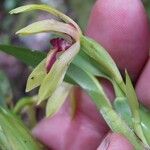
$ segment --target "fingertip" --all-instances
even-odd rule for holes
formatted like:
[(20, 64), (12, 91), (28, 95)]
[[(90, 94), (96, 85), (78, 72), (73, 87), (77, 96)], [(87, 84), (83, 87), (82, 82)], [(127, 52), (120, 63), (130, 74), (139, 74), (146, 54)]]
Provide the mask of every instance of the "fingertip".
[(136, 87), (136, 91), (138, 98), (145, 106), (150, 108), (150, 57), (146, 64), (143, 70), (143, 71), (140, 76), (137, 82)]
[(140, 72), (148, 58), (149, 44), (149, 28), (148, 19), (142, 3), (140, 0), (124, 0), (126, 1), (120, 0), (97, 0), (91, 12), (91, 13), (87, 27), (87, 30), (86, 35), (94, 39), (98, 42), (107, 50), (114, 60), (118, 66), (120, 70), (121, 70), (123, 74), (126, 67), (128, 71), (134, 81), (136, 81), (137, 77), (139, 76)]

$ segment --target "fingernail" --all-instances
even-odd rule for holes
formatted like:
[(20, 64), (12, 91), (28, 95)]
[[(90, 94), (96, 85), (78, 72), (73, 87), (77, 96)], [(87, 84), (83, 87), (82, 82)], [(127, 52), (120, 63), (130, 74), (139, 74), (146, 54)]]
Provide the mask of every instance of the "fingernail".
[(111, 133), (109, 133), (102, 142), (101, 144), (97, 150), (108, 150), (110, 143)]

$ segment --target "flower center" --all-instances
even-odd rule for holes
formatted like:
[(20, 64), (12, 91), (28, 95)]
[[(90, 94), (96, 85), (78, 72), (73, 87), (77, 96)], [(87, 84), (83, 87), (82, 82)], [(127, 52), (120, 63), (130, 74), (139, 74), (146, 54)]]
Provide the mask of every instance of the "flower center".
[(64, 51), (71, 47), (72, 43), (70, 43), (62, 38), (53, 38), (55, 39), (51, 39), (50, 42), (53, 48), (52, 47), (53, 51), (51, 55), (51, 52), (47, 57), (46, 65), (46, 69), (47, 73), (49, 72), (52, 66), (55, 62), (57, 58), (58, 54), (59, 55)]

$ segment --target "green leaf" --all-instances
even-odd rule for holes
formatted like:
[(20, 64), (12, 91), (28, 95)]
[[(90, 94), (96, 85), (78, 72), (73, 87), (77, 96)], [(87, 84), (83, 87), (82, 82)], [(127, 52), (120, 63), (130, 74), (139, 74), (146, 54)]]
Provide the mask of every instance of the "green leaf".
[(16, 116), (11, 114), (10, 112), (5, 110), (1, 108), (0, 109), (0, 149), (3, 150), (42, 150), (42, 148), (40, 144), (36, 142), (36, 141), (31, 135), (28, 130), (23, 124)]
[(125, 86), (120, 73), (115, 63), (111, 57), (106, 50), (95, 41), (87, 37), (83, 36), (82, 35), (80, 39), (81, 41), (81, 48), (84, 52), (95, 60), (100, 66), (104, 73), (112, 79), (114, 79), (123, 91), (125, 91)]
[(141, 126), (143, 130), (143, 132), (148, 143), (150, 146), (150, 111), (142, 106), (140, 108), (140, 114), (141, 122)]
[(135, 150), (144, 150), (145, 148), (143, 144), (136, 136), (133, 131), (133, 130), (130, 129), (127, 125), (124, 120), (122, 120), (116, 112), (112, 109), (109, 109), (105, 108), (107, 109), (100, 110), (101, 113), (108, 125), (111, 129), (112, 131), (122, 135), (127, 138), (132, 145), (133, 145)]
[(41, 61), (38, 65), (33, 71), (28, 78), (27, 84), (26, 87), (26, 92), (28, 92), (37, 87), (41, 85), (42, 82), (46, 76), (47, 75), (45, 66), (46, 60), (47, 59), (45, 59)]
[(56, 89), (62, 82), (66, 73), (67, 70), (70, 64), (79, 51), (80, 47), (79, 42), (77, 42), (74, 44), (61, 55), (56, 61), (53, 65), (51, 69), (44, 79), (40, 87), (39, 92), (39, 99), (38, 103), (39, 103), (44, 100), (48, 98), (48, 97), (52, 95), (52, 94)]
[(61, 107), (64, 103), (66, 99), (69, 94), (70, 91), (72, 87), (73, 86), (67, 83), (63, 82), (54, 92), (50, 98), (48, 100), (46, 107), (46, 115), (47, 117), (51, 117), (57, 113), (60, 109)]
[(53, 19), (46, 19), (48, 20), (44, 20), (33, 23), (22, 29), (16, 32), (16, 34), (23, 35), (29, 35), (45, 32), (55, 32), (67, 34), (74, 38), (75, 39), (79, 39), (79, 35), (78, 33), (73, 26), (70, 25), (62, 22), (57, 21)]
[(14, 46), (4, 45), (0, 45), (0, 51), (2, 51), (15, 57), (20, 60), (26, 64), (34, 67), (38, 65), (46, 56), (46, 55), (47, 54), (36, 51), (32, 51), (28, 49)]
[(111, 105), (108, 99), (99, 83), (91, 74), (84, 70), (83, 70), (75, 65), (73, 64), (71, 64), (70, 67), (69, 67), (66, 75), (68, 76), (77, 84), (89, 93), (91, 94), (89, 95), (93, 95), (93, 96), (97, 94), (97, 97), (98, 95), (99, 99), (95, 96), (95, 98), (93, 99), (96, 104), (98, 108), (101, 108), (101, 106), (107, 106), (111, 107)]
[(81, 32), (81, 31), (78, 25), (70, 18), (64, 14), (52, 7), (47, 5), (29, 4), (31, 5), (27, 5), (19, 7), (10, 11), (10, 14), (16, 14), (29, 11), (36, 10), (42, 10), (48, 12), (53, 15), (61, 19), (67, 23), (70, 23), (74, 25), (80, 34)]
[(138, 136), (143, 142), (144, 144), (148, 146), (148, 144), (143, 133), (143, 131), (140, 123), (141, 123), (140, 115), (139, 110), (139, 105), (137, 97), (133, 86), (130, 78), (126, 70), (126, 94), (128, 102), (130, 108), (132, 113), (133, 122), (133, 126), (135, 130), (135, 131)]

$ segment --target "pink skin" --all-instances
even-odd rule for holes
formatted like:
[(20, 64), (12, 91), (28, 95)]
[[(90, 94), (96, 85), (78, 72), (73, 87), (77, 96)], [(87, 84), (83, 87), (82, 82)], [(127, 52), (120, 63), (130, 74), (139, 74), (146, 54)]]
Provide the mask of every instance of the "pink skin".
[[(121, 70), (127, 68), (130, 74), (134, 80), (139, 76), (140, 72), (148, 57), (149, 41), (149, 31), (146, 16), (144, 9), (140, 0), (98, 0), (94, 6), (90, 18), (87, 30), (88, 35), (96, 40), (108, 50), (117, 63)], [(94, 150), (98, 148), (98, 150), (119, 150), (117, 149), (131, 150), (133, 149), (132, 145), (123, 137), (117, 134), (109, 134), (106, 139), (105, 136), (109, 130), (106, 124), (93, 103), (89, 97), (81, 90), (77, 89), (76, 91), (77, 105), (77, 112), (73, 118), (71, 117), (69, 107), (70, 109), (69, 100), (68, 100), (57, 114), (52, 118), (43, 119), (33, 130), (33, 135), (50, 148), (54, 150)], [(150, 61), (149, 61), (140, 78), (137, 84), (137, 93), (141, 101), (145, 104), (150, 106), (150, 95), (148, 91), (149, 87), (147, 80), (148, 81), (150, 74)], [(108, 94), (108, 96), (112, 101), (114, 98), (113, 91), (109, 84), (105, 80), (100, 79), (100, 80), (104, 86), (104, 88)]]
[(129, 140), (127, 140), (120, 135), (115, 133), (109, 133), (104, 139), (100, 145), (97, 149), (98, 150), (120, 150), (118, 149), (125, 150), (133, 150), (133, 146), (127, 141)]
[(140, 101), (142, 101), (145, 105), (146, 106), (150, 108), (150, 80), (149, 82), (150, 78), (150, 57), (141, 75), (140, 76), (140, 77), (136, 85), (136, 91)]
[(149, 29), (147, 17), (142, 4), (140, 0), (98, 0), (95, 5), (93, 10), (92, 11), (88, 26), (87, 35), (88, 35), (98, 41), (103, 47), (107, 49), (118, 65), (122, 72), (124, 72), (125, 67), (134, 80), (136, 80), (148, 57), (149, 46), (148, 38), (149, 40)]
[(102, 117), (99, 114), (98, 110), (97, 110), (95, 105), (91, 102), (90, 98), (84, 93), (78, 90), (77, 90), (76, 94), (77, 98), (77, 110), (76, 115), (72, 118), (69, 104), (69, 100), (68, 100), (57, 114), (53, 118), (49, 119), (45, 119), (41, 122), (38, 125), (33, 131), (33, 134), (38, 138), (45, 144), (51, 148), (55, 150), (82, 150), (86, 149), (87, 150), (96, 149), (99, 145), (99, 141), (101, 141), (108, 130), (108, 128)]

